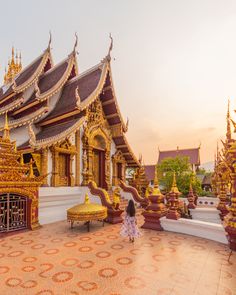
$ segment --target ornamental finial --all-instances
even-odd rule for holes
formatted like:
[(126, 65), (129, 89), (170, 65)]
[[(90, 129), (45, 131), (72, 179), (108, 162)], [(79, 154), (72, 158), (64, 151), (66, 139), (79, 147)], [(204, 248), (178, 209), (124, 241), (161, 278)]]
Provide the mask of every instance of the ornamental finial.
[(226, 118), (227, 120), (227, 129), (226, 138), (228, 142), (231, 141), (231, 133), (230, 118), (230, 100), (228, 100), (227, 116)]
[(80, 109), (81, 105), (81, 99), (79, 93), (79, 87), (77, 86), (75, 90), (76, 104), (77, 109)]
[(74, 53), (76, 53), (76, 51), (78, 43), (78, 36), (76, 31), (75, 34), (75, 42), (73, 50)]
[(3, 140), (8, 141), (10, 141), (10, 136), (9, 129), (8, 118), (7, 113), (6, 111), (5, 118), (5, 123), (3, 133)]
[(50, 50), (51, 46), (52, 38), (51, 29), (49, 32), (49, 39), (48, 46), (48, 50)]
[(172, 194), (173, 193), (180, 194), (180, 193), (177, 186), (176, 179), (176, 174), (174, 170), (173, 175), (173, 181), (171, 189)]
[(128, 131), (129, 123), (129, 118), (127, 116), (127, 120), (125, 126), (124, 132), (127, 132)]
[(110, 62), (111, 56), (111, 52), (113, 48), (113, 38), (110, 32), (109, 36), (110, 40), (110, 44), (107, 57), (108, 57), (108, 58)]
[(33, 129), (32, 124), (29, 124), (28, 128), (29, 138), (29, 142), (31, 146), (35, 146), (36, 142), (36, 137)]
[(158, 177), (157, 172), (157, 166), (155, 166), (154, 182), (154, 186), (153, 193), (151, 194), (156, 195), (160, 195), (161, 193), (159, 187)]

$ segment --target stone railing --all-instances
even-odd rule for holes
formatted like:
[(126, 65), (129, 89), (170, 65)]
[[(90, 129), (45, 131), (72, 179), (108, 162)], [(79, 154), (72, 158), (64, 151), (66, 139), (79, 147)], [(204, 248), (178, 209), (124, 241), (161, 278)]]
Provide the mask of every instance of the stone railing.
[[(197, 204), (198, 207), (217, 207), (218, 203), (219, 203), (219, 199), (216, 197), (198, 197)], [(188, 202), (187, 198), (178, 198), (182, 200), (188, 204)]]

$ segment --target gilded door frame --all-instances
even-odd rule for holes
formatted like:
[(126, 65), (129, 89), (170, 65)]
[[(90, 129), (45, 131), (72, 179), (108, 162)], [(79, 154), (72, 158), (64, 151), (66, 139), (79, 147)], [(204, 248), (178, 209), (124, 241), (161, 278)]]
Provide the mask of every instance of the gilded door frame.
[(117, 150), (115, 154), (112, 157), (112, 168), (113, 166), (112, 175), (112, 185), (115, 186), (119, 186), (118, 169), (118, 165), (116, 164), (120, 163), (122, 168), (121, 167), (122, 173), (122, 175), (121, 180), (124, 181), (125, 179), (125, 177), (126, 161), (121, 151), (119, 150)]
[(61, 186), (59, 171), (59, 154), (68, 154), (70, 158), (69, 159), (69, 182), (70, 186), (74, 186), (75, 184), (75, 180), (72, 169), (72, 163), (74, 159), (74, 157), (76, 153), (76, 147), (70, 143), (69, 139), (66, 139), (63, 143), (55, 145), (54, 145), (50, 148), (52, 155), (52, 173), (51, 182), (52, 186), (56, 187)]
[(110, 160), (111, 140), (111, 136), (108, 131), (103, 128), (100, 126), (96, 126), (92, 128), (91, 128), (90, 132), (84, 132), (83, 139), (83, 173), (82, 171), (83, 176), (83, 180), (82, 185), (88, 185), (89, 181), (94, 181), (93, 172), (93, 149), (96, 148), (95, 143), (95, 138), (98, 136), (102, 137), (104, 141), (105, 145), (104, 149), (105, 155), (105, 182), (108, 190), (111, 186), (110, 175), (110, 164), (111, 166)]

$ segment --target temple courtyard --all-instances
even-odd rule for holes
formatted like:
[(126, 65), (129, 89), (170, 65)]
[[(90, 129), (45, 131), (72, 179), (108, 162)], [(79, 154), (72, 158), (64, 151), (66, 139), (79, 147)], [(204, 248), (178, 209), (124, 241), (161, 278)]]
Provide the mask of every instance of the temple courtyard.
[[(76, 225), (72, 230), (66, 221), (46, 225), (38, 230), (24, 232), (0, 238), (0, 269), (1, 287), (0, 294), (8, 295), (85, 295), (89, 294), (96, 295), (180, 295), (236, 295), (236, 256), (234, 252), (228, 262), (229, 251), (228, 246), (201, 238), (168, 232), (160, 232), (149, 230), (142, 230), (142, 237), (134, 242), (133, 244), (119, 235), (120, 224), (115, 225), (96, 223), (92, 224), (89, 234), (84, 225)], [(143, 224), (143, 219), (139, 211), (138, 216), (139, 225)]]

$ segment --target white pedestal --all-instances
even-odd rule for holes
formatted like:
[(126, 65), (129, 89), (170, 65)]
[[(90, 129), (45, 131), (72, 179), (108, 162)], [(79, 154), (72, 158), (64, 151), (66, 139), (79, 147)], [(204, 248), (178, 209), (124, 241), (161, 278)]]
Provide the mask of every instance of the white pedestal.
[(177, 220), (166, 219), (166, 217), (162, 217), (160, 220), (161, 222), (161, 226), (162, 226), (164, 230), (181, 233), (195, 236), (200, 237), (219, 242), (224, 244), (228, 244), (227, 238), (226, 237), (226, 233), (222, 225), (220, 224), (213, 223), (200, 221), (196, 220), (186, 219), (181, 218)]
[(198, 207), (194, 209), (190, 209), (190, 213), (192, 217), (193, 220), (197, 220), (202, 221), (214, 223), (221, 224), (221, 220), (219, 215), (219, 211), (215, 208), (198, 208)]

